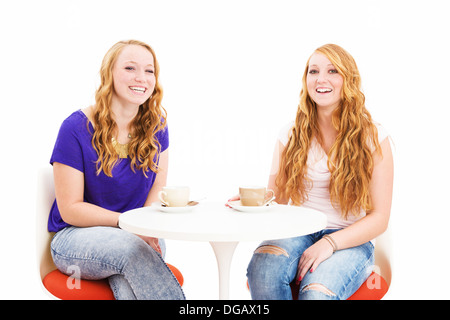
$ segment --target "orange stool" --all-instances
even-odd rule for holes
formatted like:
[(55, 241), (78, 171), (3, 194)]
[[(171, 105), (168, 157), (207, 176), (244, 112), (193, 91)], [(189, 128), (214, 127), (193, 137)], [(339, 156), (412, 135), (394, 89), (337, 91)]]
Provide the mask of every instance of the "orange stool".
[[(70, 281), (69, 276), (62, 273), (58, 270), (53, 270), (44, 277), (43, 284), (48, 291), (57, 298), (64, 300), (115, 300), (112, 290), (111, 290), (107, 279), (97, 280), (85, 280), (81, 279), (79, 288), (70, 289), (67, 285), (67, 281)], [(175, 267), (169, 264), (167, 264), (176, 278), (181, 286), (184, 284), (184, 279), (180, 271)]]
[[(389, 289), (389, 285), (385, 279), (377, 273), (373, 272), (362, 286), (351, 296), (346, 300), (381, 300)], [(375, 286), (373, 283), (373, 279), (377, 279)]]

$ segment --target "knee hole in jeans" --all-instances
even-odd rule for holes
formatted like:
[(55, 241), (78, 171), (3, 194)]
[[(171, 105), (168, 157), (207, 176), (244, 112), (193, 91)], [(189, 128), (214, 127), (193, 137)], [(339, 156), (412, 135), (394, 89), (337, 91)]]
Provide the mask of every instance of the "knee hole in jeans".
[(254, 253), (264, 253), (278, 255), (283, 255), (287, 257), (289, 257), (289, 256), (286, 250), (277, 246), (273, 245), (264, 245), (257, 248)]
[(308, 285), (301, 289), (300, 293), (305, 292), (309, 290), (315, 290), (323, 293), (329, 296), (335, 296), (335, 294), (330, 290), (321, 284), (316, 283), (312, 283)]

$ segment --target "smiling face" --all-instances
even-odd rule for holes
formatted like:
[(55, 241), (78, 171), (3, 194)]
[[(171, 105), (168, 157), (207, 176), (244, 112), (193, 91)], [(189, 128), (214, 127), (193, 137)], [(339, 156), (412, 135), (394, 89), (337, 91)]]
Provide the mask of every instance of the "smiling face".
[(311, 57), (309, 61), (308, 71), (306, 80), (308, 92), (309, 95), (317, 105), (319, 107), (327, 108), (334, 110), (339, 105), (341, 98), (341, 93), (343, 82), (343, 77), (340, 75), (335, 67), (324, 54), (314, 53)]
[(139, 45), (126, 45), (118, 56), (112, 71), (114, 88), (113, 97), (113, 103), (119, 103), (123, 106), (138, 106), (144, 103), (152, 94), (154, 90), (156, 81), (155, 75), (154, 60), (153, 56), (149, 50)]

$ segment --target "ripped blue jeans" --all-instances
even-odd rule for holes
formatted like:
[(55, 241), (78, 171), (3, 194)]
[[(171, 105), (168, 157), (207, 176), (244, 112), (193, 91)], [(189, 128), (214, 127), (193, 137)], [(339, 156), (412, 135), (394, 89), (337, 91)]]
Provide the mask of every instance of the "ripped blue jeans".
[[(253, 255), (248, 267), (247, 276), (252, 299), (265, 300), (293, 300), (290, 283), (296, 280), (297, 269), (300, 258), (304, 251), (327, 234), (337, 231), (337, 229), (324, 229), (324, 230), (308, 235), (293, 238), (267, 241), (262, 242)], [(301, 282), (298, 296), (298, 300), (344, 300), (351, 296), (364, 282), (370, 276), (374, 262), (374, 247), (371, 241), (356, 247), (336, 251), (331, 257), (319, 264), (314, 272), (307, 272)]]
[[(69, 226), (56, 233), (51, 242), (51, 253), (55, 264), (60, 271), (71, 276), (74, 270), (78, 270), (81, 279), (95, 280), (108, 278), (110, 286), (117, 300), (132, 300), (136, 299), (143, 300), (163, 300), (167, 299), (184, 300), (185, 296), (177, 280), (164, 261), (163, 257), (138, 236), (118, 228), (108, 227), (91, 227), (81, 228)], [(164, 241), (160, 239), (160, 245), (164, 257), (165, 251)]]

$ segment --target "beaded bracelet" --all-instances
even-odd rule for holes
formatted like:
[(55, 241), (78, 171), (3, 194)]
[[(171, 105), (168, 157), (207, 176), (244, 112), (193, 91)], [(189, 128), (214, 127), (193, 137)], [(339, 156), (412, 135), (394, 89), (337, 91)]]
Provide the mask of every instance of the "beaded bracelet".
[(338, 250), (338, 247), (335, 241), (331, 236), (332, 235), (324, 235), (323, 238), (327, 240), (333, 248), (333, 253)]

